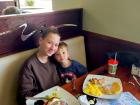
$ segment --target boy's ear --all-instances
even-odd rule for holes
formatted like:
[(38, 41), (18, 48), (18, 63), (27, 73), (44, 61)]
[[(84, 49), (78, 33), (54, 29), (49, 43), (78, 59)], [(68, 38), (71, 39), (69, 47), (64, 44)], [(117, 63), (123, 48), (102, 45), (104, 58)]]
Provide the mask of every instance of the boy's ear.
[(68, 54), (68, 59), (71, 59), (69, 52)]

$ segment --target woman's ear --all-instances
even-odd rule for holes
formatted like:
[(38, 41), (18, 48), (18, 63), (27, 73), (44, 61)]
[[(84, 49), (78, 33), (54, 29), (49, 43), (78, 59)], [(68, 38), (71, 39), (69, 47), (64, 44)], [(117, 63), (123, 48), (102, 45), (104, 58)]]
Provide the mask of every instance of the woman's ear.
[(43, 40), (43, 38), (41, 36), (39, 39), (39, 44), (40, 46)]

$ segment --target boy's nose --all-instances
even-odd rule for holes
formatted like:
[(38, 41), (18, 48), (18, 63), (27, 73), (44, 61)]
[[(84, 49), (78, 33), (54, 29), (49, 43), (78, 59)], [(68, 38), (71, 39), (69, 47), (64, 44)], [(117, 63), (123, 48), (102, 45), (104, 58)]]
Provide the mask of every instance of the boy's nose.
[(61, 59), (63, 57), (61, 53), (60, 56)]

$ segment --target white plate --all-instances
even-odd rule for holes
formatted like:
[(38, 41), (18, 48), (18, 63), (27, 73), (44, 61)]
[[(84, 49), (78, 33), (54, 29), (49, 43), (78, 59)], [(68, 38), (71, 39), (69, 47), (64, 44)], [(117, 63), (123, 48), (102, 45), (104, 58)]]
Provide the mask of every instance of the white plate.
[[(71, 94), (62, 88), (58, 86), (54, 86), (56, 87), (53, 87), (36, 95), (33, 97), (45, 97), (46, 95), (50, 95), (55, 92), (57, 93), (60, 99), (68, 103), (68, 105), (80, 105), (78, 100)], [(26, 102), (27, 105), (34, 105), (35, 100), (30, 100), (29, 98)]]
[(96, 96), (89, 94), (88, 94), (83, 91), (85, 94), (96, 97), (100, 98), (109, 99), (115, 99), (119, 98), (123, 90), (121, 80), (118, 78), (111, 77), (100, 75), (94, 75), (91, 74), (87, 75), (86, 79), (84, 81), (83, 85), (83, 89), (86, 88), (88, 83), (90, 79), (95, 78), (99, 79), (104, 78), (105, 78), (105, 82), (104, 85), (108, 84), (112, 84), (114, 82), (118, 82), (121, 88), (119, 93), (118, 94), (110, 95), (106, 95), (104, 94), (100, 96)]

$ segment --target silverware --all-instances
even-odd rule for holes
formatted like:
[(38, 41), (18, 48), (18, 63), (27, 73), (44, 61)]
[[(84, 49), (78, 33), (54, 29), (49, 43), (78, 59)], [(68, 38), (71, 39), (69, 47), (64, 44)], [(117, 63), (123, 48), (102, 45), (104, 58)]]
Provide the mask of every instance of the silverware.
[(140, 84), (136, 77), (133, 75), (133, 77), (137, 84), (140, 86)]
[(132, 82), (130, 81), (127, 83), (130, 84), (134, 86), (136, 85)]
[(26, 97), (26, 99), (35, 100), (48, 100), (44, 97)]
[(76, 79), (75, 77), (72, 81), (72, 91), (76, 91)]

